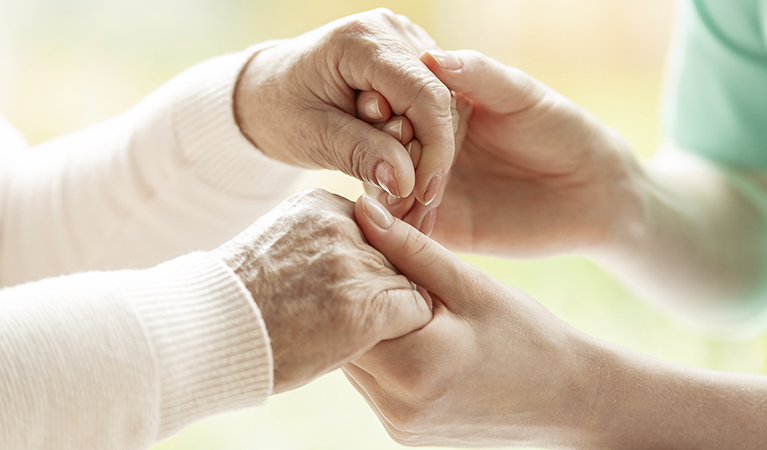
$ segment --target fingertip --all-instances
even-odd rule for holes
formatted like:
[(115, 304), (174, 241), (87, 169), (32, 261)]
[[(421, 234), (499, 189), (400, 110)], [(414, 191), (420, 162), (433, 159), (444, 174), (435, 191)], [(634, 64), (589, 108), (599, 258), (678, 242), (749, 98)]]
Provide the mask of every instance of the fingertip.
[(453, 164), (455, 153), (455, 143), (452, 125), (452, 118), (450, 118), (447, 135), (443, 136), (437, 141), (431, 141), (430, 144), (423, 144), (421, 148), (421, 153), (415, 173), (416, 184), (414, 192), (418, 201), (425, 205), (429, 205), (434, 202), (442, 191), (444, 187), (445, 174), (449, 171)]
[(430, 69), (437, 68), (443, 73), (460, 71), (463, 67), (464, 64), (459, 52), (439, 50), (425, 50), (420, 57), (422, 62), (424, 62)]
[(377, 198), (389, 211), (393, 216), (402, 219), (413, 206), (416, 200), (413, 195), (402, 198), (399, 198), (386, 194)]
[(416, 139), (412, 139), (405, 147), (411, 158), (413, 165), (414, 169), (417, 169), (420, 162), (422, 151), (422, 147), (420, 141)]
[(444, 176), (444, 172), (438, 170), (431, 178), (426, 188), (421, 197), (420, 201), (424, 206), (428, 206), (434, 202), (437, 198), (443, 186)]
[(359, 174), (358, 178), (376, 186), (396, 197), (406, 197), (412, 193), (416, 183), (416, 174), (410, 156), (404, 146), (389, 135), (374, 129), (375, 138), (369, 138), (354, 150), (362, 154), (361, 161), (356, 165), (360, 168), (351, 172)]
[(390, 193), (396, 197), (403, 198), (410, 196), (413, 192), (415, 188), (416, 182), (415, 178), (416, 178), (415, 170), (412, 166), (410, 161), (408, 159), (407, 165), (402, 165), (399, 170), (395, 171), (395, 175), (397, 178), (398, 191)]
[(355, 216), (364, 233), (367, 227), (366, 224), (370, 224), (381, 230), (387, 230), (393, 225), (394, 219), (391, 214), (380, 202), (370, 195), (364, 194), (359, 197), (355, 206)]
[(412, 140), (414, 136), (414, 131), (411, 121), (405, 116), (395, 116), (386, 122), (373, 125), (399, 141), (404, 146)]
[(390, 119), (392, 112), (391, 107), (385, 97), (377, 91), (362, 91), (357, 95), (356, 104), (358, 117), (363, 120), (369, 123), (378, 123), (385, 122)]
[(398, 197), (400, 190), (395, 171), (391, 164), (386, 161), (380, 161), (376, 166), (374, 170), (374, 179), (377, 185), (389, 194)]

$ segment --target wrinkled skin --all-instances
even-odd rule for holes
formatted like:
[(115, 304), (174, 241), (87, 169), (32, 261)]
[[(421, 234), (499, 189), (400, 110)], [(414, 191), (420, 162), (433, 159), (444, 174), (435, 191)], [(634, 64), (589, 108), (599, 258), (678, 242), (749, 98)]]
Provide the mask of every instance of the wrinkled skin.
[[(436, 48), (434, 41), (421, 29), (404, 17), (382, 8), (338, 20), (293, 39), (282, 41), (256, 55), (242, 74), (235, 93), (235, 111), (242, 131), (267, 156), (300, 167), (340, 170), (365, 182), (379, 186), (398, 196), (414, 195), (422, 202), (434, 197), (439, 186), (427, 192), (431, 179), (448, 171), (453, 158), (454, 143), (451, 123), (449, 91), (417, 57), (423, 50)], [(378, 122), (391, 113), (407, 117), (412, 124), (414, 133), (423, 146), (421, 161), (416, 171), (406, 149), (394, 137), (357, 118), (356, 97), (358, 91), (378, 91), (386, 99), (367, 116)]]
[(242, 233), (214, 251), (242, 280), (258, 305), (270, 336), (274, 361), (274, 391), (280, 392), (297, 387), (359, 356), (382, 340), (401, 336), (426, 324), (431, 318), (429, 307), (410, 282), (396, 271), (380, 253), (367, 244), (353, 217), (353, 203), (338, 196), (316, 189), (296, 194), (286, 200)]

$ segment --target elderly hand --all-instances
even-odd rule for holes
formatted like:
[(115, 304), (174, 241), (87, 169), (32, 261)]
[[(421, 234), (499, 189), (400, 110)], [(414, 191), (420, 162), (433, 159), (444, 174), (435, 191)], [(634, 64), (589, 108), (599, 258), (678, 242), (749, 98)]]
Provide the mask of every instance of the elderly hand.
[[(459, 149), (434, 226), (433, 237), (454, 250), (509, 256), (536, 256), (578, 251), (582, 252), (607, 246), (627, 233), (634, 232), (643, 212), (641, 196), (637, 194), (643, 170), (622, 138), (583, 109), (523, 72), (503, 65), (477, 52), (467, 51), (442, 52), (428, 50), (420, 58), (462, 100), (470, 103), (460, 117), (468, 120), (465, 140), (455, 139)], [(384, 204), (394, 203), (390, 210), (398, 217), (409, 213), (401, 209), (409, 207), (379, 191), (376, 196)]]
[[(382, 188), (397, 196), (406, 196), (413, 192), (422, 203), (430, 203), (440, 190), (444, 174), (452, 163), (454, 146), (450, 112), (450, 92), (417, 57), (423, 50), (436, 48), (434, 41), (421, 29), (405, 18), (382, 8), (344, 18), (293, 39), (284, 41), (257, 54), (242, 74), (235, 93), (235, 111), (242, 130), (266, 156), (302, 167), (335, 169)], [(387, 100), (378, 105), (372, 104), (364, 116), (380, 121), (393, 112), (408, 118), (412, 124), (415, 135), (423, 145), (422, 158), (416, 171), (413, 166), (408, 152), (397, 139), (357, 118), (356, 99), (357, 91), (377, 91)]]
[(431, 313), (424, 299), (406, 278), (398, 273), (380, 253), (367, 244), (353, 218), (353, 204), (347, 200), (320, 190), (311, 190), (292, 196), (235, 238), (214, 251), (243, 281), (259, 307), (270, 337), (274, 362), (274, 391), (280, 392), (297, 387), (356, 358), (382, 340), (398, 337), (424, 325), (431, 319)]
[[(357, 96), (357, 107), (360, 117), (399, 140), (405, 147), (410, 155), (414, 167), (418, 168), (421, 160), (422, 146), (419, 140), (413, 137), (412, 125), (406, 116), (391, 116), (386, 99), (379, 93), (375, 91), (364, 91)], [(369, 184), (364, 186), (366, 192), (386, 202), (388, 210), (394, 215), (419, 229), (426, 234), (430, 234), (436, 220), (436, 208), (440, 205), (445, 188), (450, 177), (450, 172), (446, 172), (441, 188), (431, 202), (425, 203), (416, 202), (415, 196), (397, 197), (390, 195), (384, 190)], [(471, 115), (471, 102), (464, 97), (456, 97), (451, 94), (451, 117), (456, 149), (460, 149), (466, 135), (468, 119)], [(368, 116), (366, 112), (370, 110), (373, 104), (384, 105), (384, 120), (376, 123), (373, 117)]]
[(434, 317), (428, 325), (400, 339), (382, 342), (365, 355), (344, 367), (349, 380), (368, 401), (394, 439), (403, 444), (422, 446), (532, 446), (575, 441), (574, 433), (587, 432), (589, 408), (596, 397), (595, 377), (600, 367), (599, 357), (586, 345), (582, 334), (557, 318), (527, 295), (490, 277), (457, 257), (404, 222), (393, 218), (371, 197), (363, 196), (354, 207), (357, 221), (371, 245), (377, 248), (404, 274), (431, 293)]

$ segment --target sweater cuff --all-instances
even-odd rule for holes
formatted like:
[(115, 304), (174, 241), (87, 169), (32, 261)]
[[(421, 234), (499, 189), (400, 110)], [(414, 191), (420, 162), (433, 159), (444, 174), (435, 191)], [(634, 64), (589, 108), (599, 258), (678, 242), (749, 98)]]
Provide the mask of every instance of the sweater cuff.
[(172, 112), (174, 132), (184, 160), (196, 177), (221, 191), (243, 197), (270, 197), (282, 195), (285, 187), (295, 180), (301, 170), (267, 157), (249, 142), (236, 123), (233, 102), (234, 90), (241, 72), (256, 53), (273, 46), (277, 43), (273, 41), (253, 46), (241, 52), (211, 59), (191, 68), (178, 77), (177, 92), (183, 93), (174, 101)]
[(217, 413), (260, 404), (271, 394), (273, 382), (272, 355), (266, 328), (256, 304), (240, 279), (221, 261), (205, 253), (193, 253), (144, 271), (128, 282), (125, 291), (133, 303), (152, 345), (159, 375), (160, 402), (158, 439), (166, 438), (198, 419)]

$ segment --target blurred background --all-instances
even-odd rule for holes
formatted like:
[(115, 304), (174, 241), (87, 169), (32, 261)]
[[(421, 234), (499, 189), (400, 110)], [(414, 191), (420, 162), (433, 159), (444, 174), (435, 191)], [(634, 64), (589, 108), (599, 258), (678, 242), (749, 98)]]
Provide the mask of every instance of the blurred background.
[[(657, 145), (657, 111), (665, 54), (672, 31), (674, 3), (667, 0), (443, 0), (352, 1), (340, 0), (134, 0), (129, 2), (114, 0), (0, 0), (0, 112), (21, 130), (33, 144), (82, 128), (125, 110), (174, 75), (197, 62), (268, 39), (292, 37), (340, 17), (382, 5), (406, 16), (426, 29), (444, 49), (475, 48), (509, 65), (521, 68), (574, 100), (623, 133), (641, 157), (651, 157)], [(527, 291), (556, 314), (586, 332), (660, 358), (689, 365), (728, 371), (765, 373), (766, 336), (738, 342), (722, 342), (700, 330), (688, 329), (666, 314), (647, 307), (589, 261), (574, 256), (534, 261), (510, 261), (463, 255), (466, 259), (501, 280)], [(157, 446), (156, 450), (323, 449), (398, 449), (361, 399), (337, 371), (297, 391), (274, 397), (263, 407), (210, 418)], [(295, 190), (316, 185), (354, 199), (362, 192), (357, 182), (336, 173), (310, 172)]]

